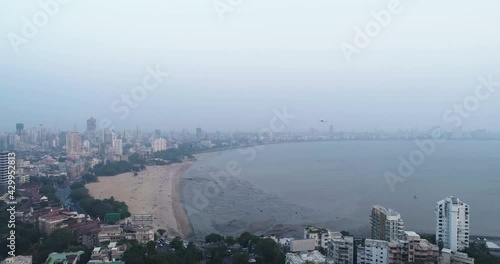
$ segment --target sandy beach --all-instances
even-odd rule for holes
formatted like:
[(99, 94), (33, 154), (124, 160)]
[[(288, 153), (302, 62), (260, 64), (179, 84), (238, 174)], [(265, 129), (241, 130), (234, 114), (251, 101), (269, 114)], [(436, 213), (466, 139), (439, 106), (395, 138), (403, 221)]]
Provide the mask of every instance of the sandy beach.
[(187, 161), (180, 164), (174, 164), (167, 166), (148, 166), (146, 170), (139, 172), (136, 177), (132, 172), (109, 177), (99, 177), (99, 182), (87, 184), (86, 186), (93, 197), (100, 199), (109, 198), (113, 196), (116, 200), (125, 202), (128, 206), (131, 214), (153, 214), (154, 219), (153, 225), (156, 230), (161, 228), (167, 230), (167, 235), (186, 237), (192, 234), (192, 228), (183, 206), (180, 185), (182, 174), (192, 165), (194, 161)]

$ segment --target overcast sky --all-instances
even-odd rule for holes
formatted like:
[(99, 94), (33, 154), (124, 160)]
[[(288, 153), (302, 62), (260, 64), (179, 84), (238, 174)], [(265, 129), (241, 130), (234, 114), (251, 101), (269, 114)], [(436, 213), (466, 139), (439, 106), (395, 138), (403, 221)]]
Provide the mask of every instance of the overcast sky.
[[(419, 1), (400, 0), (400, 13), (392, 15), (390, 23), (371, 39), (371, 43), (347, 62), (340, 47), (343, 42), (353, 45), (357, 27), (364, 29), (366, 24), (373, 21), (372, 12), (386, 9), (390, 1), (338, 0), (243, 0), (221, 19), (211, 0), (148, 0), (144, 1), (114, 0), (71, 0), (60, 9), (36, 35), (19, 45), (17, 53), (11, 43), (13, 34), (23, 37), (24, 16), (30, 21), (43, 10), (37, 1), (4, 0), (0, 4), (0, 103), (3, 112), (0, 116), (0, 130), (13, 131), (17, 122), (23, 122), (27, 128), (43, 123), (47, 128), (72, 129), (75, 124), (83, 131), (86, 118), (111, 119), (117, 129), (141, 127), (147, 129), (179, 130), (201, 127), (207, 130), (256, 130), (267, 126), (275, 108), (287, 108), (288, 112), (297, 116), (289, 128), (295, 130), (314, 128), (327, 129), (317, 120), (324, 119), (338, 130), (390, 130), (416, 127), (425, 128), (443, 124), (443, 112), (473, 94), (481, 76), (491, 75), (500, 82), (500, 2), (492, 0), (476, 2), (461, 0)], [(123, 120), (111, 108), (113, 102), (142, 82), (148, 66), (158, 64), (171, 74), (156, 90), (150, 91), (145, 99)], [(480, 103), (480, 108), (464, 121), (464, 129), (483, 128), (500, 130), (500, 91)]]

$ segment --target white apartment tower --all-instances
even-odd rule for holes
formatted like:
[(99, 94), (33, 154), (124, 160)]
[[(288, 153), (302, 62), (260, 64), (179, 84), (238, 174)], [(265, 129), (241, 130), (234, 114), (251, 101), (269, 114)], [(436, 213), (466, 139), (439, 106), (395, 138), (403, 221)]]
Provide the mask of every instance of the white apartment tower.
[(404, 234), (404, 222), (400, 214), (391, 209), (387, 209), (379, 205), (374, 205), (372, 209), (370, 220), (371, 228), (371, 239), (378, 240), (384, 240), (389, 242), (398, 240), (402, 238)]
[(119, 155), (123, 155), (123, 144), (121, 139), (114, 139), (112, 144), (113, 148), (113, 150), (114, 154)]
[(66, 135), (66, 150), (67, 154), (71, 155), (72, 154), (80, 154), (82, 149), (81, 135), (77, 132), (68, 132)]
[(152, 141), (152, 150), (153, 154), (155, 152), (162, 151), (167, 149), (167, 143), (166, 139), (162, 138), (159, 138)]
[(469, 206), (458, 199), (458, 198), (450, 196), (441, 201), (437, 202), (435, 213), (436, 213), (436, 242), (442, 241), (443, 247), (449, 249), (454, 252), (469, 247)]

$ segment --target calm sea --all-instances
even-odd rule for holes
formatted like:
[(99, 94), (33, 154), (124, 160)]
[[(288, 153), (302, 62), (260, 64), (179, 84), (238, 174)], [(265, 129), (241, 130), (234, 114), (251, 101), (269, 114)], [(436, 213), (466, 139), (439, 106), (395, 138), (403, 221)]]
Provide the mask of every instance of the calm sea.
[(471, 234), (500, 236), (500, 141), (448, 141), (438, 145), (434, 154), (425, 157), (425, 161), (403, 182), (397, 183), (393, 192), (384, 178), (384, 172), (390, 171), (396, 174), (400, 163), (399, 156), (407, 158), (416, 147), (413, 141), (339, 141), (267, 145), (262, 149), (233, 150), (203, 155), (184, 175), (183, 196), (188, 213), (196, 234), (203, 234), (208, 232), (235, 233), (248, 229), (255, 232), (300, 233), (303, 224), (317, 223), (338, 231), (346, 230), (367, 234), (371, 206), (378, 204), (400, 212), (405, 222), (406, 230), (434, 233), (435, 225), (434, 207), (437, 201), (449, 196), (456, 196), (471, 206)]

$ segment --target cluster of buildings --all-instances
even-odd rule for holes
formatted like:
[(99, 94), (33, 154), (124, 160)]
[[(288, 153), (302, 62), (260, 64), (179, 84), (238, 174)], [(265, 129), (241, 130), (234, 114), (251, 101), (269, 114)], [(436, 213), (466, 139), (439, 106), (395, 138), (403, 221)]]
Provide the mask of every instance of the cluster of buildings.
[[(304, 239), (298, 240), (288, 239), (286, 243), (290, 252), (286, 254), (286, 264), (320, 263), (345, 264), (392, 264), (415, 263), (452, 264), (474, 264), (474, 259), (459, 251), (469, 248), (469, 206), (456, 197), (449, 197), (437, 202), (435, 210), (436, 220), (435, 245), (414, 232), (405, 230), (404, 221), (399, 213), (391, 209), (387, 209), (379, 205), (373, 206), (370, 217), (371, 235), (370, 239), (348, 236), (324, 228), (308, 227), (304, 229)], [(485, 242), (494, 254), (497, 247), (500, 252), (500, 247), (491, 242)], [(322, 250), (324, 254), (319, 253), (318, 249)]]
[[(138, 125), (135, 131), (127, 129), (119, 131), (108, 128), (98, 128), (96, 119), (92, 117), (86, 120), (86, 126), (84, 131), (78, 131), (76, 127), (71, 131), (55, 131), (47, 128), (42, 124), (27, 129), (23, 123), (16, 124), (14, 132), (0, 132), (0, 151), (5, 150), (14, 151), (27, 162), (32, 162), (18, 167), (26, 171), (18, 173), (20, 179), (25, 181), (30, 176), (50, 176), (63, 175), (76, 178), (87, 171), (89, 167), (101, 162), (127, 160), (129, 155), (135, 153), (146, 155), (176, 147), (183, 143), (189, 143), (194, 151), (202, 151), (210, 149), (222, 149), (251, 146), (257, 144), (283, 142), (334, 140), (380, 140), (426, 138), (432, 137), (432, 131), (439, 128), (434, 128), (428, 131), (421, 131), (417, 129), (403, 130), (395, 132), (376, 131), (371, 132), (335, 131), (333, 126), (325, 124), (323, 129), (313, 129), (303, 132), (271, 132), (267, 133), (223, 132), (219, 131), (209, 132), (197, 127), (194, 134), (188, 130), (164, 132), (158, 129), (151, 132), (143, 132)], [(500, 139), (500, 134), (480, 129), (470, 132), (464, 132), (459, 128), (452, 131), (443, 132), (441, 136), (451, 139), (475, 139), (479, 140)], [(53, 163), (45, 164), (38, 164), (39, 159), (45, 156), (54, 159)]]

